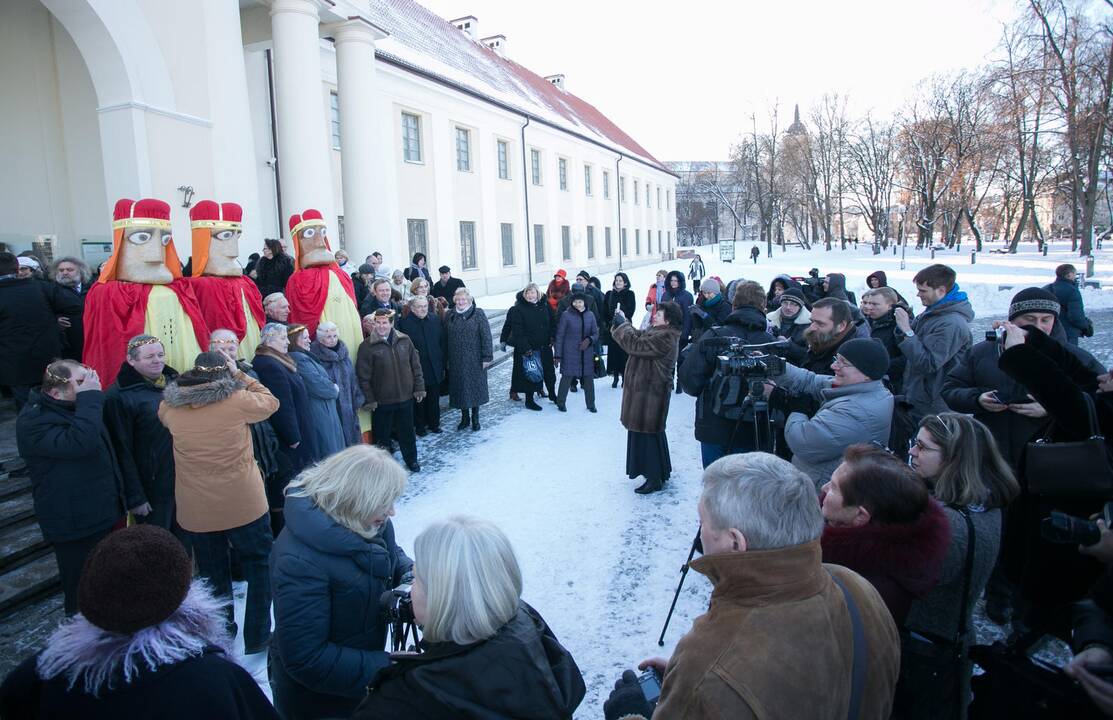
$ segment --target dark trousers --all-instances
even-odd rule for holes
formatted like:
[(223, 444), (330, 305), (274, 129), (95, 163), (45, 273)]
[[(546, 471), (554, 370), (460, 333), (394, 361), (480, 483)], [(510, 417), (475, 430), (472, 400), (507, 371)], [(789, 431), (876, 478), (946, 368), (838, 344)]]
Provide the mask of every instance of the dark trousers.
[(417, 463), (416, 435), (414, 429), (414, 400), (409, 400), (402, 403), (379, 405), (372, 414), (372, 433), (376, 443), (389, 451), (390, 440), (393, 432), (398, 441), (402, 456), (406, 463)]
[(572, 382), (578, 380), (583, 387), (586, 407), (595, 407), (594, 377), (589, 375), (581, 378), (577, 378), (567, 375), (562, 375), (559, 386), (557, 400), (560, 405), (564, 405), (566, 401)]
[(414, 414), (414, 424), (417, 430), (435, 429), (440, 427), (440, 385), (435, 383), (425, 383), (426, 397), (420, 402), (415, 403)]
[[(269, 557), (272, 545), (272, 538), (269, 515), (265, 514), (248, 524), (227, 530), (201, 533), (189, 533), (197, 563), (199, 576), (207, 579), (218, 597), (232, 599), (232, 584), (229, 548), (234, 550), (241, 564), (248, 587), (244, 621), (244, 637), (245, 653), (261, 652), (268, 645), (271, 633), (270, 612), (271, 598), (271, 581), (269, 569)], [(225, 610), (227, 628), (233, 636), (236, 630), (231, 602)]]
[(55, 554), (59, 571), (64, 597), (64, 609), (66, 616), (72, 616), (78, 612), (77, 600), (78, 588), (84, 564), (88, 556), (99, 541), (110, 533), (112, 528), (106, 528), (91, 535), (74, 540), (53, 543), (53, 550)]

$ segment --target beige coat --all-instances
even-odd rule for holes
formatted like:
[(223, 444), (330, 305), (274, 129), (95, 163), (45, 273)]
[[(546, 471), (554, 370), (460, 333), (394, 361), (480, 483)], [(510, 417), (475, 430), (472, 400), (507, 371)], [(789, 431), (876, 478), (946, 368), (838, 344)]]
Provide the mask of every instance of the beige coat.
[(652, 433), (664, 432), (665, 428), (673, 386), (673, 377), (677, 359), (680, 329), (668, 325), (652, 327), (645, 330), (638, 330), (628, 322), (612, 327), (612, 338), (628, 355), (625, 372), (620, 422), (631, 432)]
[(280, 403), (260, 382), (240, 372), (234, 377), (192, 386), (180, 386), (180, 378), (167, 385), (157, 415), (173, 436), (175, 467), (175, 493), (178, 523), (189, 532), (214, 532), (240, 527), (256, 520), (269, 511), (262, 478), (254, 457), (249, 425), (266, 419), (278, 409)]

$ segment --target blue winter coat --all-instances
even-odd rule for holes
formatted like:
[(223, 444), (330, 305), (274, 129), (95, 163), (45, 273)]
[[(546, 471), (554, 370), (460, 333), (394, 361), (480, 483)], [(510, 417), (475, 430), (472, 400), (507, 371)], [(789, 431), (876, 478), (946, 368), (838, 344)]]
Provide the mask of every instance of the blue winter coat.
[(1064, 279), (1057, 279), (1048, 287), (1060, 303), (1061, 308), (1059, 318), (1068, 340), (1072, 345), (1077, 345), (1081, 333), (1089, 326), (1089, 321), (1085, 315), (1082, 297), (1078, 287), (1073, 283)]
[(339, 387), (337, 405), (345, 444), (349, 446), (361, 443), (361, 434), (357, 412), (364, 405), (364, 398), (356, 377), (348, 349), (342, 340), (338, 340), (337, 345), (333, 348), (324, 347), (319, 341), (312, 341), (310, 351), (323, 367), (332, 382)]
[(306, 695), (339, 696), (350, 700), (352, 709), (365, 694), (367, 685), (379, 670), (389, 665), (389, 655), (385, 650), (387, 630), (378, 605), (383, 592), (397, 586), (414, 563), (395, 542), (395, 532), (389, 519), (377, 537), (369, 541), (337, 523), (307, 497), (287, 496), (285, 506), (285, 526), (273, 546), (270, 560), (276, 636), (270, 650), (277, 653), (286, 672), (304, 688)]
[[(297, 371), (288, 368), (276, 358), (258, 351), (252, 361), (252, 365), (260, 381), (280, 402), (279, 409), (268, 419), (277, 435), (281, 451), (289, 458), (295, 474), (322, 457), (319, 452), (310, 414), (310, 403), (303, 379)], [(298, 448), (290, 448), (293, 444), (298, 444)]]
[(337, 408), (338, 389), (321, 363), (312, 355), (305, 351), (291, 349), (290, 355), (296, 362), (299, 374), (304, 382), (309, 401), (309, 409), (312, 427), (317, 439), (317, 448), (322, 458), (343, 450), (346, 446)]
[[(595, 314), (586, 310), (582, 313), (573, 308), (569, 308), (560, 316), (554, 343), (554, 358), (560, 360), (560, 375), (580, 378), (587, 377), (594, 377), (594, 346), (598, 341), (599, 329)], [(591, 341), (583, 351), (579, 348), (583, 338)]]
[(426, 386), (443, 383), (445, 374), (445, 336), (443, 322), (434, 314), (429, 314), (423, 319), (411, 313), (396, 322), (396, 329), (409, 337), (420, 356), (422, 372)]

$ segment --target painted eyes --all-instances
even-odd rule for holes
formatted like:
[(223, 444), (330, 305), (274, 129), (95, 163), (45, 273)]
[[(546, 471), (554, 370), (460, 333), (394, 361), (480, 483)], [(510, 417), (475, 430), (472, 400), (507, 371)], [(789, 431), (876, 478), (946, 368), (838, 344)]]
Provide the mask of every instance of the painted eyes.
[(303, 239), (311, 239), (316, 236), (316, 232), (317, 232), (316, 228), (309, 227), (304, 230), (302, 235)]
[(141, 245), (145, 244), (151, 240), (153, 236), (153, 233), (146, 231), (137, 231), (128, 235), (128, 240), (134, 244)]
[(235, 236), (235, 232), (231, 230), (225, 230), (215, 234), (215, 238), (222, 241), (226, 241), (231, 239)]

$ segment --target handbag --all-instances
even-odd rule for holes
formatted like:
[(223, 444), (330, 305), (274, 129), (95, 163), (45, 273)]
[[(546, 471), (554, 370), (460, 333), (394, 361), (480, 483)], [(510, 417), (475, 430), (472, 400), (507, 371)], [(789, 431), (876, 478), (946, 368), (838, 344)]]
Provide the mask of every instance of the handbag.
[(607, 376), (606, 366), (603, 357), (598, 353), (594, 353), (594, 378), (599, 379)]
[(521, 363), (524, 376), (531, 383), (541, 383), (543, 380), (543, 368), (539, 354), (535, 352), (531, 352), (521, 356)]
[(1085, 440), (1068, 442), (1052, 442), (1047, 434), (1038, 440), (1027, 444), (1024, 462), (1025, 477), (1029, 494), (1050, 498), (1091, 499), (1106, 501), (1113, 499), (1113, 467), (1110, 463), (1108, 448), (1099, 428), (1094, 400), (1090, 394), (1083, 392), (1083, 396), (1088, 412), (1090, 438)]

